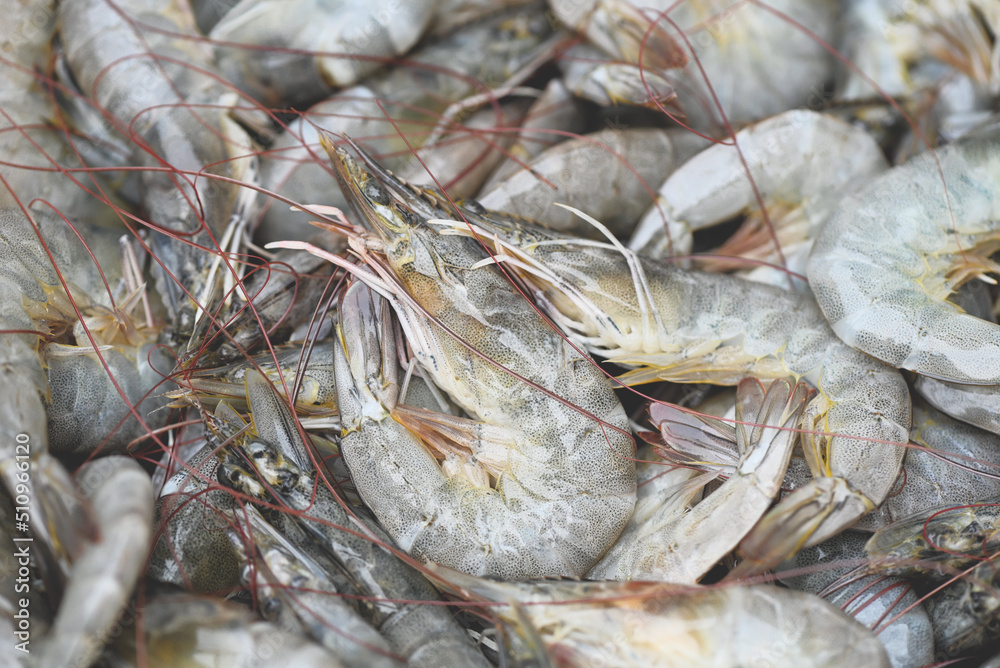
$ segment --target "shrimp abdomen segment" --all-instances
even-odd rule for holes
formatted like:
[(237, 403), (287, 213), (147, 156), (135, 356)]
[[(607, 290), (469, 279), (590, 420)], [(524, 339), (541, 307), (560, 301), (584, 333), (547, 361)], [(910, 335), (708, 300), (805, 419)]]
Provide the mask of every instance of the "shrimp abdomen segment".
[[(452, 453), (437, 452), (444, 462), (440, 465), (431, 449), (406, 427), (419, 419), (425, 427), (434, 423), (434, 418), (392, 405), (393, 401), (370, 391), (386, 363), (357, 358), (380, 356), (393, 363), (396, 353), (384, 337), (379, 346), (359, 332), (370, 329), (349, 313), (341, 313), (342, 333), (335, 347), (336, 378), (345, 428), (341, 450), (359, 491), (391, 536), (412, 555), (472, 573), (514, 578), (536, 575), (584, 575), (616, 539), (631, 513), (635, 500), (634, 464), (621, 453), (620, 433), (568, 408), (564, 413), (547, 406), (556, 401), (476, 358), (461, 358), (465, 350), (425, 323), (420, 337), (434, 343), (423, 359), (464, 376), (469, 368), (464, 399), (494, 421), (451, 420), (464, 436)], [(588, 362), (579, 359), (568, 362), (547, 384), (570, 402), (580, 402), (595, 383), (608, 384)], [(609, 390), (607, 407), (591, 401), (587, 408), (615, 423), (621, 409)], [(372, 317), (377, 311), (345, 296), (341, 308), (359, 306)], [(412, 328), (420, 316), (402, 308)], [(512, 428), (499, 428), (501, 415)], [(581, 428), (589, 420), (594, 426)]]
[(835, 332), (848, 344), (891, 365), (941, 379), (970, 384), (1000, 384), (1000, 327), (967, 314), (944, 299), (964, 281), (992, 270), (990, 262), (976, 253), (987, 255), (994, 250), (1000, 218), (1000, 137), (996, 131), (936, 151), (939, 166), (929, 152), (879, 177), (863, 191), (843, 203), (816, 242), (809, 264), (809, 281), (823, 311)]

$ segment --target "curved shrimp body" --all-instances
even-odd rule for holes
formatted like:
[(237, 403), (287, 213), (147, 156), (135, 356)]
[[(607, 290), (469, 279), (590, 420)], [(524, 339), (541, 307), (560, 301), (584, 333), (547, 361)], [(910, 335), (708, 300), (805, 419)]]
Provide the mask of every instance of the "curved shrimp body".
[(227, 79), (267, 107), (299, 107), (326, 97), (336, 88), (352, 85), (366, 77), (382, 65), (382, 59), (404, 54), (417, 42), (435, 13), (436, 0), (345, 2), (337, 0), (243, 0), (225, 14), (209, 33), (212, 41), (228, 43), (215, 46), (216, 58)]
[[(530, 163), (527, 169), (519, 171), (479, 196), (480, 203), (487, 208), (537, 220), (544, 219), (551, 228), (584, 236), (594, 234), (594, 230), (568, 211), (552, 206), (557, 202), (566, 203), (603, 221), (616, 235), (627, 236), (651, 202), (648, 189), (662, 182), (695, 151), (700, 141), (687, 139), (692, 135), (649, 128), (606, 130), (566, 141), (543, 153)], [(594, 188), (594, 183), (602, 183), (602, 188)], [(609, 189), (615, 197), (606, 196)]]
[[(406, 547), (420, 542), (422, 558), (456, 564), (472, 572), (494, 574), (509, 578), (546, 575), (584, 575), (617, 538), (634, 507), (636, 480), (627, 420), (610, 384), (600, 371), (547, 325), (495, 267), (478, 267), (485, 253), (474, 240), (441, 234), (424, 222), (436, 209), (388, 173), (380, 173), (381, 181), (362, 168), (342, 149), (334, 149), (338, 170), (379, 239), (369, 240), (384, 256), (385, 277), (401, 290), (391, 298), (409, 343), (430, 378), (479, 421), (459, 424), (475, 459), (496, 481), (496, 488), (477, 486), (469, 480), (447, 479), (436, 466), (427, 470), (426, 454), (414, 443), (407, 448), (415, 474), (425, 475), (429, 486), (416, 485), (417, 497), (400, 502), (397, 512), (406, 512), (410, 520), (395, 525), (379, 518)], [(399, 499), (396, 478), (385, 478), (368, 495)], [(424, 507), (439, 519), (426, 522), (418, 509)], [(387, 186), (400, 194), (394, 203)], [(362, 364), (355, 352), (351, 365)], [(342, 414), (347, 411), (338, 392)], [(372, 348), (364, 356), (379, 354)]]
[[(891, 490), (903, 458), (910, 422), (910, 393), (900, 373), (843, 344), (828, 327), (812, 297), (726, 275), (690, 271), (641, 257), (615, 243), (599, 243), (569, 238), (533, 225), (467, 207), (462, 213), (481, 228), (481, 238), (493, 240), (499, 256), (537, 287), (536, 296), (563, 330), (595, 354), (634, 368), (620, 379), (631, 385), (660, 380), (734, 385), (747, 374), (763, 379), (789, 378), (806, 380), (820, 391), (806, 409), (800, 426), (808, 431), (802, 445), (815, 479), (768, 514), (749, 537), (758, 536), (752, 545), (743, 544), (744, 553), (771, 563), (791, 554), (803, 544), (813, 544), (836, 533), (879, 504)], [(441, 221), (457, 234), (469, 234), (465, 224)], [(776, 551), (766, 559), (761, 551)]]
[(952, 419), (920, 401), (913, 401), (913, 427), (910, 434), (911, 442), (928, 450), (913, 448), (907, 450), (903, 473), (899, 483), (900, 489), (889, 496), (878, 510), (865, 517), (863, 529), (874, 529), (930, 507), (969, 504), (1000, 495), (1000, 482), (993, 474), (1000, 466), (1000, 436)]
[(432, 567), (444, 582), (465, 598), (512, 603), (495, 609), (499, 615), (516, 623), (521, 614), (533, 625), (552, 656), (570, 665), (597, 665), (618, 668), (646, 666), (724, 668), (742, 666), (833, 666), (858, 665), (887, 668), (890, 664), (878, 639), (867, 629), (830, 604), (813, 595), (766, 585), (713, 588), (683, 587), (661, 583), (581, 582), (502, 582), (477, 578), (437, 566)]
[(860, 573), (868, 560), (864, 550), (867, 537), (854, 531), (848, 531), (797, 554), (794, 559), (783, 564), (778, 574), (782, 583), (793, 589), (816, 594), (844, 610), (858, 621), (873, 630), (885, 648), (894, 668), (919, 668), (934, 662), (934, 631), (927, 613), (910, 584), (899, 578)]
[[(709, 81), (728, 121), (741, 125), (804, 104), (814, 92), (816, 82), (829, 78), (834, 62), (817, 38), (829, 43), (834, 37), (839, 4), (830, 0), (783, 0), (768, 3), (769, 10), (760, 5), (732, 0), (703, 0), (639, 2), (635, 0), (549, 0), (554, 12), (562, 22), (584, 32), (589, 40), (613, 56), (662, 74), (678, 92), (678, 100), (690, 122), (697, 127), (720, 126), (723, 120), (705, 80)], [(761, 50), (760, 44), (780, 45), (775, 49)], [(686, 42), (676, 37), (678, 28), (687, 36)], [(666, 19), (650, 25), (664, 11)], [(791, 23), (803, 25), (812, 35)], [(779, 68), (783, 76), (773, 76)]]
[(817, 239), (809, 263), (810, 285), (825, 316), (838, 336), (850, 345), (893, 366), (947, 381), (984, 385), (1000, 385), (1000, 326), (975, 318), (945, 300), (963, 282), (997, 269), (987, 258), (998, 246), (997, 222), (1000, 218), (1000, 130), (994, 129), (936, 151), (920, 155), (880, 176), (856, 195), (845, 200)]
[(740, 130), (735, 136), (738, 147), (717, 143), (680, 166), (660, 187), (656, 205), (649, 209), (629, 242), (629, 247), (648, 257), (683, 256), (691, 252), (693, 232), (749, 212), (739, 244), (729, 244), (718, 250), (718, 254), (738, 255), (777, 264), (783, 259), (775, 251), (765, 220), (761, 216), (756, 195), (762, 197), (789, 270), (804, 273), (811, 243), (843, 197), (888, 167), (880, 148), (868, 133), (832, 116), (806, 110), (792, 110)]
[(77, 472), (76, 479), (83, 493), (93, 506), (99, 533), (87, 546), (74, 563), (55, 620), (37, 658), (38, 666), (89, 666), (97, 659), (132, 591), (145, 563), (153, 519), (153, 494), (149, 477), (133, 460), (123, 457), (109, 457), (88, 463)]
[[(343, 206), (347, 205), (346, 195), (331, 188), (330, 170), (316, 156), (322, 155), (319, 142), (319, 128), (355, 137), (374, 153), (387, 155), (386, 161), (393, 169), (411, 167), (410, 147), (399, 138), (402, 134), (413, 147), (419, 147), (427, 138), (429, 131), (451, 104), (477, 92), (474, 81), (504, 82), (552, 48), (558, 38), (549, 22), (534, 3), (502, 12), (457, 30), (418, 49), (406, 58), (408, 62), (366, 79), (363, 84), (346, 89), (315, 105), (289, 126), (289, 130), (278, 137), (262, 161), (262, 182), (265, 187), (295, 201), (307, 204), (314, 201), (317, 193), (324, 193), (324, 205)], [(301, 213), (292, 213), (282, 202), (270, 202), (258, 233), (266, 241), (287, 239), (302, 222)]]
[[(377, 338), (376, 306), (358, 283), (345, 298), (337, 357), (338, 398), (345, 432), (340, 448), (360, 494), (389, 532), (407, 551), (423, 560), (437, 562), (477, 574), (497, 575), (512, 579), (534, 575), (582, 575), (620, 533), (622, 506), (630, 513), (634, 500), (624, 492), (607, 499), (607, 493), (584, 475), (570, 476), (559, 471), (579, 460), (581, 469), (596, 458), (581, 449), (549, 454), (533, 442), (538, 435), (482, 423), (417, 414), (417, 418), (466, 435), (468, 451), (449, 455), (440, 467), (422, 441), (404, 426), (405, 417), (389, 412), (396, 406), (393, 394), (365, 392), (365, 388), (396, 387), (391, 375), (385, 377), (385, 368), (394, 361), (391, 333)], [(480, 397), (491, 396), (496, 377), (481, 375)], [(521, 396), (522, 412), (518, 419), (531, 421), (538, 412)], [(574, 416), (549, 416), (548, 420), (567, 430)], [(617, 487), (634, 492), (634, 479), (617, 481)], [(489, 477), (497, 479), (496, 489), (490, 488)], [(558, 443), (558, 437), (549, 433), (549, 440)], [(383, 331), (387, 314), (382, 314)]]
[[(247, 225), (256, 204), (256, 193), (238, 183), (256, 180), (257, 164), (251, 139), (232, 116), (231, 109), (238, 96), (209, 74), (214, 70), (210, 50), (198, 41), (189, 6), (176, 0), (165, 6), (145, 0), (79, 0), (60, 4), (60, 22), (71, 28), (61, 31), (67, 59), (81, 88), (136, 146), (134, 160), (146, 168), (141, 175), (143, 202), (153, 223), (176, 235), (155, 234), (151, 246), (163, 265), (157, 284), (175, 326), (175, 340), (186, 340), (200, 316), (198, 309), (214, 299), (221, 258), (210, 251), (233, 251), (242, 240), (241, 226)], [(154, 25), (174, 35), (140, 30), (137, 24)], [(196, 304), (191, 305), (184, 288), (190, 292)], [(213, 175), (235, 180), (213, 180)]]
[[(687, 502), (710, 477), (701, 476), (701, 485), (682, 484), (659, 505), (647, 502), (640, 505), (622, 536), (588, 575), (589, 579), (661, 580), (682, 584), (694, 584), (737, 545), (766, 511), (779, 491), (797, 434), (788, 430), (797, 424), (810, 392), (803, 383), (793, 389), (784, 380), (774, 381), (766, 392), (759, 381), (749, 378), (741, 381), (737, 393), (736, 426), (710, 419), (711, 425), (734, 441), (739, 451), (739, 460), (734, 463), (727, 481), (687, 512)], [(662, 420), (664, 405), (654, 404), (650, 410), (651, 418), (656, 425)], [(778, 429), (746, 427), (739, 423), (769, 425)]]

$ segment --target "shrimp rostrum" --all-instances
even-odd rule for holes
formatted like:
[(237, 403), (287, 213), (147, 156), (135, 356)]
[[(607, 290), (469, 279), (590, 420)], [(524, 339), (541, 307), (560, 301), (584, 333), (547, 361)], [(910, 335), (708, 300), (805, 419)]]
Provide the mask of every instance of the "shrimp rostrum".
[[(494, 266), (480, 266), (486, 254), (475, 240), (443, 235), (426, 223), (433, 206), (390, 174), (376, 176), (359, 166), (345, 150), (329, 147), (335, 163), (366, 222), (377, 233), (363, 238), (370, 265), (381, 277), (362, 270), (365, 280), (389, 297), (415, 356), (430, 377), (476, 420), (394, 407), (396, 393), (386, 360), (393, 360), (390, 335), (377, 336), (377, 304), (358, 292), (344, 306), (336, 362), (339, 403), (344, 430), (343, 453), (359, 491), (391, 536), (405, 549), (418, 556), (470, 572), (512, 578), (554, 575), (584, 575), (615, 541), (632, 513), (637, 487), (627, 418), (610, 384), (594, 364), (549, 327)], [(402, 430), (400, 422), (427, 435), (424, 441), (457, 443), (456, 456), (441, 467), (412, 431)]]

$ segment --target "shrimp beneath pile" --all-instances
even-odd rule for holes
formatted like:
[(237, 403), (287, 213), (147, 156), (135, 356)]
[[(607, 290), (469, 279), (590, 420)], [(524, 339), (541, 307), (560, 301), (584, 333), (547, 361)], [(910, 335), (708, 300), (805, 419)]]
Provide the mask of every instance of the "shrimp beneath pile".
[(837, 608), (810, 594), (764, 585), (714, 588), (687, 587), (658, 583), (538, 581), (532, 582), (501, 582), (478, 578), (432, 565), (446, 585), (464, 598), (511, 603), (510, 607), (497, 607), (497, 614), (515, 624), (532, 626), (552, 657), (560, 659), (555, 665), (627, 667), (650, 666), (696, 668), (715, 668), (800, 666), (817, 668), (851, 665), (889, 668), (884, 648), (873, 634)]
[(860, 192), (845, 200), (816, 240), (809, 264), (809, 280), (824, 315), (837, 335), (848, 344), (888, 364), (942, 380), (977, 385), (1000, 385), (1000, 326), (969, 315), (945, 299), (966, 281), (999, 271), (1000, 267), (989, 259), (1000, 245), (1000, 131), (996, 127), (931, 153), (925, 153), (883, 174)]
[[(393, 388), (386, 389), (382, 357), (391, 346), (391, 336), (375, 337), (374, 306), (363, 301), (351, 307), (369, 315), (349, 327), (345, 312), (336, 374), (342, 422), (345, 426), (344, 454), (358, 487), (392, 537), (421, 558), (450, 564), (470, 572), (513, 578), (553, 575), (584, 575), (616, 540), (632, 512), (636, 496), (635, 466), (626, 416), (608, 381), (593, 364), (548, 327), (495, 267), (479, 267), (486, 254), (474, 240), (440, 234), (425, 223), (429, 215), (438, 215), (416, 191), (386, 172), (370, 175), (343, 150), (330, 145), (329, 149), (348, 190), (378, 235), (363, 238), (371, 267), (382, 274), (381, 279), (364, 272), (365, 279), (389, 296), (416, 357), (433, 381), (479, 421), (414, 411), (395, 416), (413, 428), (455, 441), (466, 464), (447, 477), (421, 444), (388, 416), (395, 401)], [(287, 241), (284, 247), (307, 247)]]

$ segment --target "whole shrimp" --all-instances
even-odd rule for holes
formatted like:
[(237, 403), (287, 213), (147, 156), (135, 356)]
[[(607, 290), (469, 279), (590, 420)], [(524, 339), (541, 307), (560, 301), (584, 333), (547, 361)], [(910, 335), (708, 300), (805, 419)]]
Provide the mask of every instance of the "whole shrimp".
[(650, 583), (543, 581), (503, 582), (479, 578), (438, 566), (432, 567), (446, 587), (467, 600), (504, 602), (509, 605), (495, 608), (498, 615), (521, 627), (525, 617), (559, 665), (604, 666), (619, 668), (647, 666), (725, 668), (743, 666), (806, 666), (810, 667), (855, 665), (888, 668), (889, 663), (881, 643), (868, 629), (815, 595), (764, 585), (712, 588)]
[[(733, 385), (743, 377), (804, 379), (820, 391), (807, 407), (799, 427), (806, 429), (802, 446), (814, 479), (787, 497), (759, 523), (740, 547), (748, 558), (741, 572), (773, 565), (802, 546), (815, 544), (837, 533), (880, 504), (892, 488), (901, 465), (911, 417), (908, 388), (899, 372), (855, 351), (835, 337), (810, 296), (725, 275), (691, 271), (642, 257), (621, 246), (599, 222), (589, 219), (610, 241), (605, 243), (576, 239), (470, 205), (461, 211), (482, 239), (490, 240), (498, 257), (534, 287), (535, 296), (563, 331), (595, 354), (634, 369), (620, 377), (624, 383), (632, 385), (659, 380)], [(437, 224), (454, 234), (471, 235), (469, 224), (441, 219)]]
[[(396, 540), (425, 559), (457, 564), (471, 572), (509, 577), (585, 574), (618, 537), (635, 504), (635, 471), (626, 417), (608, 381), (593, 364), (548, 327), (494, 267), (479, 267), (485, 254), (475, 241), (441, 234), (425, 222), (434, 208), (410, 187), (383, 170), (373, 174), (357, 164), (345, 150), (327, 144), (343, 181), (374, 233), (363, 242), (380, 256), (371, 259), (389, 285), (393, 304), (414, 354), (432, 380), (478, 420), (463, 420), (444, 415), (408, 414), (411, 426), (457, 438), (473, 470), (449, 478), (414, 437), (404, 438), (389, 412), (395, 399), (391, 390), (365, 393), (355, 387), (382, 382), (368, 376), (386, 365), (378, 361), (392, 344), (351, 332), (372, 331), (374, 324), (342, 325), (344, 362), (337, 363), (338, 399), (345, 429), (345, 459), (350, 440), (358, 442), (354, 475), (360, 493), (381, 508), (375, 512)], [(400, 463), (414, 482), (405, 496), (398, 491)], [(375, 309), (362, 301), (358, 306), (370, 322)], [(495, 487), (483, 482), (495, 478)]]
[(1000, 175), (1000, 129), (992, 128), (931, 153), (924, 153), (880, 176), (854, 196), (845, 199), (815, 242), (808, 269), (810, 284), (824, 315), (837, 335), (848, 344), (888, 364), (942, 380), (975, 385), (1000, 385), (1000, 326), (971, 316), (945, 299), (964, 282), (998, 271), (989, 257), (997, 248), (997, 227), (1000, 220), (1000, 190), (995, 186)]

